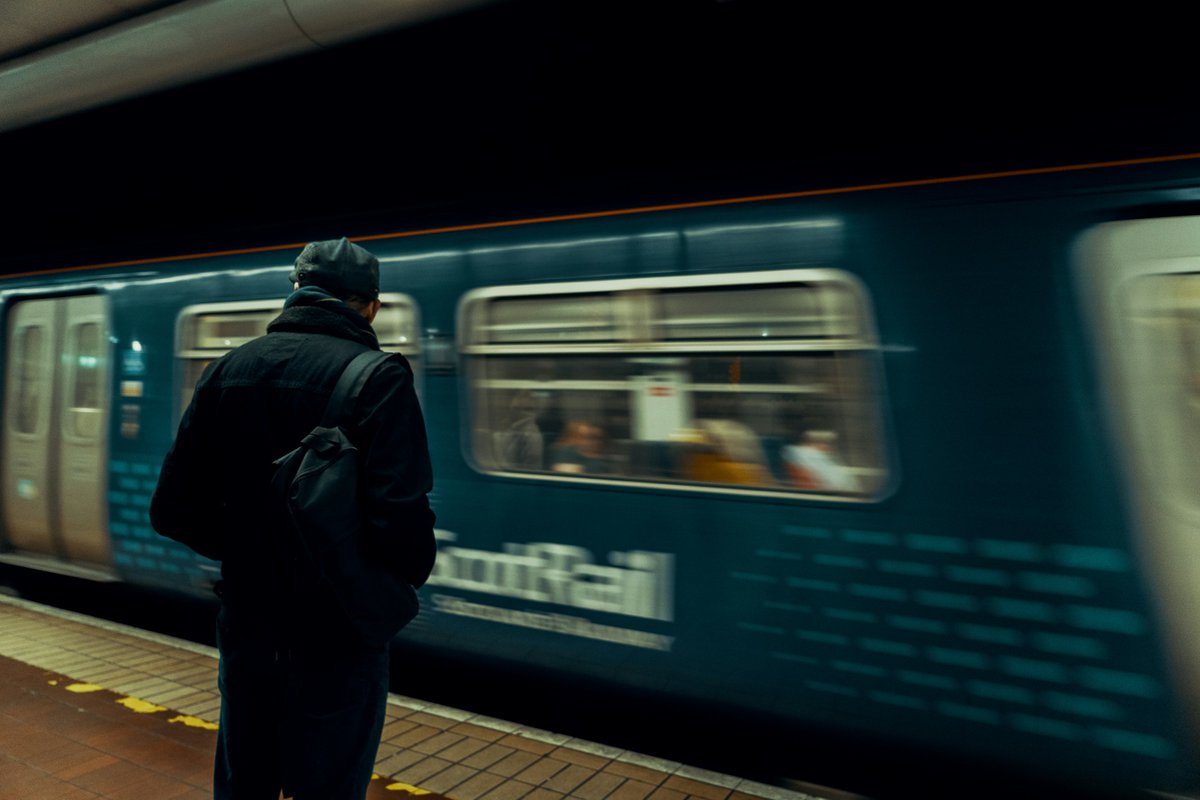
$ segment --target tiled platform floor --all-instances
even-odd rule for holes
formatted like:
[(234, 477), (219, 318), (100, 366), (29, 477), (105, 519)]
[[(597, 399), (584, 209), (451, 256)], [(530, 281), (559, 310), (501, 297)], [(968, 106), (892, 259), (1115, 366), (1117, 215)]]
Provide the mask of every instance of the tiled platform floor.
[[(197, 800), (211, 796), (211, 765), (219, 707), (214, 649), (0, 595), (0, 800), (72, 800), (90, 798), (135, 798), (139, 800)], [(374, 800), (408, 795), (439, 795), (456, 800), (801, 800), (808, 795), (722, 775), (458, 710), (392, 695), (370, 795)]]

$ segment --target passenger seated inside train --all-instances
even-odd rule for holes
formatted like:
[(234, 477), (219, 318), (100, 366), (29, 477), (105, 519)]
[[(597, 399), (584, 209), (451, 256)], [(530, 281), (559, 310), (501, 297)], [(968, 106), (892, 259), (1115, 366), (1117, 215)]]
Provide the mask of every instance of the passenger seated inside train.
[(573, 420), (567, 422), (561, 435), (550, 447), (548, 463), (552, 471), (581, 474), (592, 474), (609, 472), (610, 468), (604, 449), (604, 435), (600, 427), (585, 421)]
[(690, 481), (712, 483), (744, 485), (774, 485), (775, 481), (766, 465), (766, 459), (758, 435), (746, 425), (732, 420), (697, 420), (694, 429), (690, 434), (700, 446), (686, 454), (681, 465), (682, 478)]
[(797, 488), (815, 491), (856, 492), (860, 490), (859, 483), (854, 474), (836, 458), (834, 453), (837, 436), (835, 432), (826, 430), (809, 430), (805, 434), (801, 444), (784, 446), (783, 457), (791, 481)]
[(494, 433), (494, 451), (502, 466), (517, 469), (540, 470), (544, 468), (544, 435), (539, 424), (539, 416), (542, 404), (539, 399), (530, 393), (522, 393), (513, 399), (511, 407), (510, 422), (507, 429)]

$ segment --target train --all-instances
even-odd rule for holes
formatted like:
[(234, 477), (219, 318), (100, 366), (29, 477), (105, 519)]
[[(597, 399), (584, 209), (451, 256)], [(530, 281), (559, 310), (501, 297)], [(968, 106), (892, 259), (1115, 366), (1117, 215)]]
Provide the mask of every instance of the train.
[[(384, 308), (375, 324), (384, 348), (403, 352), (413, 365), (431, 443), (440, 557), (402, 644), (475, 664), (518, 665), (614, 693), (668, 698), (843, 741), (873, 741), (1113, 790), (1195, 790), (1200, 709), (1200, 583), (1191, 574), (1200, 552), (1200, 154), (1188, 154), (520, 220), (487, 221), (444, 229), (350, 236), (380, 257)], [(220, 566), (153, 532), (146, 515), (160, 465), (200, 372), (215, 358), (264, 331), (281, 307), (298, 244), (57, 267), (0, 279), (3, 346), (2, 563), (207, 597)], [(808, 739), (782, 739), (778, 751), (799, 773)]]

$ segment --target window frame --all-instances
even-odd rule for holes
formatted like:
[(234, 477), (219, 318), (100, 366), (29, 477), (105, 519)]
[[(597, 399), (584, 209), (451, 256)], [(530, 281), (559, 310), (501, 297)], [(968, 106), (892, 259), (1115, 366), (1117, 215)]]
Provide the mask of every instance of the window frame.
[[(489, 286), (469, 291), (460, 298), (456, 314), (456, 340), (464, 378), (460, 384), (461, 438), (464, 459), (476, 472), (491, 476), (571, 485), (723, 495), (840, 504), (878, 503), (893, 492), (896, 478), (896, 462), (886, 420), (886, 394), (872, 302), (865, 284), (854, 274), (838, 269), (821, 267), (708, 274), (698, 274)], [(702, 350), (704, 354), (783, 354), (863, 352), (867, 361), (863, 368), (870, 387), (865, 398), (876, 427), (879, 479), (871, 490), (853, 495), (760, 486), (657, 480), (649, 476), (624, 478), (498, 468), (483, 465), (474, 452), (475, 409), (472, 358), (506, 355), (626, 355), (653, 357), (694, 355)], [(856, 336), (807, 341), (795, 338), (763, 342), (744, 340), (672, 341), (668, 340), (537, 344), (480, 344), (471, 324), (486, 303), (507, 298), (537, 299), (578, 294), (653, 292), (821, 283), (835, 283), (849, 288), (858, 313)], [(649, 324), (634, 317), (633, 327)]]

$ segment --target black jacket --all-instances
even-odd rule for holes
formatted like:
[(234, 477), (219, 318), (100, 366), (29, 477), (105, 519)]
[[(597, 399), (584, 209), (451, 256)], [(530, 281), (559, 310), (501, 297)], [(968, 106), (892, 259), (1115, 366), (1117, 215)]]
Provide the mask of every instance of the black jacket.
[[(286, 558), (282, 558), (276, 538), (286, 542), (266, 503), (273, 461), (293, 449), (320, 420), (338, 377), (351, 359), (368, 348), (380, 349), (373, 331), (362, 315), (320, 290), (309, 287), (292, 294), (282, 314), (268, 326), (268, 334), (237, 348), (209, 366), (201, 378), (162, 469), (150, 509), (151, 524), (160, 533), (222, 563), (222, 596), (226, 606), (277, 615), (281, 606), (293, 608)], [(394, 357), (380, 366), (360, 393), (347, 432), (361, 453), (363, 541), (372, 557), (381, 558), (416, 588), (423, 584), (431, 572), (436, 552), (433, 534), (434, 516), (427, 501), (432, 475), (424, 424), (407, 361)]]

